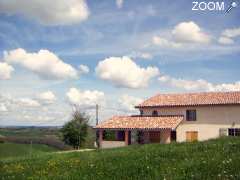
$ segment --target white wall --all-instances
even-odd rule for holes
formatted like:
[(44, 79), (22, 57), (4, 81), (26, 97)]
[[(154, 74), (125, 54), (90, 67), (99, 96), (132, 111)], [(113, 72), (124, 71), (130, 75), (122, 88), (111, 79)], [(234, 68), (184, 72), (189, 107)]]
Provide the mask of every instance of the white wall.
[[(151, 115), (153, 110), (157, 110), (159, 115), (184, 115), (184, 119), (177, 128), (176, 130), (177, 134), (177, 142), (181, 142), (186, 140), (186, 131), (198, 131), (198, 140), (206, 140), (211, 138), (215, 138), (219, 137), (219, 132), (220, 128), (232, 128), (230, 127), (240, 128), (240, 105), (226, 105), (222, 106), (207, 106), (185, 107), (179, 107), (157, 108), (143, 108), (144, 115)], [(186, 110), (188, 109), (196, 109), (197, 113), (197, 121), (186, 121)]]
[(101, 146), (101, 148), (109, 148), (122, 147), (126, 146), (125, 143), (125, 141), (102, 141)]

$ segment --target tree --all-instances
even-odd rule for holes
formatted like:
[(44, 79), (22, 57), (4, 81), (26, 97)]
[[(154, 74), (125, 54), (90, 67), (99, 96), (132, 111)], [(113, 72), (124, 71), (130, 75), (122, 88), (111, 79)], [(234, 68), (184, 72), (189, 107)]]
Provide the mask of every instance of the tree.
[(86, 140), (86, 139), (88, 132), (88, 124), (89, 118), (86, 114), (82, 112), (77, 108), (75, 108), (75, 110), (72, 115), (72, 120), (66, 123), (61, 130), (63, 137), (63, 141), (67, 144), (72, 146), (75, 148), (77, 148), (82, 147), (82, 146)]

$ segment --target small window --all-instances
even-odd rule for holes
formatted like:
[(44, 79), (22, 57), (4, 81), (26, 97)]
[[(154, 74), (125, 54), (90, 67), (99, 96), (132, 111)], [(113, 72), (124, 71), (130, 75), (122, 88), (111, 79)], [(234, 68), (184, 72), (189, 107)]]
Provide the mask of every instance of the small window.
[(196, 110), (187, 110), (186, 113), (186, 120), (189, 121), (196, 121)]
[(140, 110), (140, 115), (143, 116), (143, 110)]
[(152, 113), (152, 116), (158, 116), (158, 113), (155, 109)]
[(231, 136), (240, 136), (240, 128), (229, 128), (228, 131), (228, 135)]

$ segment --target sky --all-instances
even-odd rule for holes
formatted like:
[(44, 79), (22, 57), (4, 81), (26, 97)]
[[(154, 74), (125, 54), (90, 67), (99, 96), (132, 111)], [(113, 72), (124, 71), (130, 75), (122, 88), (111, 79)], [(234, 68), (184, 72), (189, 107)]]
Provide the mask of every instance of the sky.
[(231, 1), (218, 1), (224, 3), (224, 10), (192, 10), (193, 5), (192, 1), (186, 0), (179, 1), (155, 0), (54, 0), (50, 1), (44, 0), (0, 0), (0, 126), (48, 126), (59, 126), (70, 120), (72, 112), (76, 106), (90, 116), (90, 123), (95, 124), (95, 105), (99, 103), (99, 120), (102, 121), (114, 115), (139, 114), (134, 106), (146, 99), (159, 93), (172, 93), (214, 91), (240, 91), (240, 63), (239, 59), (240, 51), (240, 7), (233, 8), (229, 13), (225, 13)]

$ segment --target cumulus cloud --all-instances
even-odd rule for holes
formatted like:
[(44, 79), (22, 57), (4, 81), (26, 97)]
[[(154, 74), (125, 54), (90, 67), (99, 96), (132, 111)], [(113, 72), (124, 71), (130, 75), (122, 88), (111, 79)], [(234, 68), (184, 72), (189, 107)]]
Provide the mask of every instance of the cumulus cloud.
[(133, 112), (131, 111), (136, 111), (135, 106), (139, 104), (143, 101), (141, 98), (139, 98), (127, 95), (128, 94), (125, 94), (121, 96), (118, 100), (118, 102), (120, 106), (123, 110), (129, 111)]
[(166, 48), (177, 48), (181, 47), (181, 44), (179, 43), (174, 42), (167, 39), (163, 38), (159, 36), (155, 36), (152, 38), (152, 42), (155, 46), (156, 45)]
[(0, 104), (0, 112), (7, 112), (8, 110), (5, 104), (1, 103)]
[(240, 36), (240, 26), (239, 28), (227, 29), (222, 32), (222, 35), (226, 37), (233, 38), (239, 36)]
[(37, 96), (38, 98), (38, 99), (48, 103), (52, 103), (57, 99), (55, 95), (52, 91), (46, 91), (41, 93)]
[(16, 103), (21, 106), (30, 107), (37, 107), (41, 106), (39, 102), (36, 100), (34, 100), (30, 98), (20, 98), (16, 100)]
[(190, 43), (209, 43), (211, 39), (210, 40), (210, 36), (201, 30), (201, 29), (195, 22), (191, 21), (189, 22), (182, 22), (175, 26), (172, 32), (174, 38), (177, 42)]
[(91, 91), (92, 90), (85, 90), (85, 91), (78, 89), (74, 88), (70, 88), (68, 92), (66, 94), (68, 101), (72, 104), (77, 105), (81, 107), (95, 107), (96, 104), (103, 104), (105, 100), (105, 96), (103, 92), (95, 90)]
[(0, 3), (0, 12), (5, 13), (9, 15), (22, 15), (28, 18), (31, 18), (36, 20), (42, 24), (47, 25), (66, 25), (79, 23), (87, 19), (90, 13), (87, 4), (85, 0), (50, 0), (52, 1), (46, 0), (30, 0), (32, 1), (26, 0), (17, 1), (13, 0), (1, 0)]
[(240, 36), (240, 28), (235, 28), (231, 29), (228, 29), (224, 30), (221, 34), (221, 36), (218, 41), (220, 44), (224, 44), (228, 45), (230, 44), (234, 44), (234, 40), (233, 39), (239, 36)]
[(79, 73), (82, 74), (86, 74), (90, 72), (88, 71), (90, 71), (88, 66), (84, 65), (79, 65)]
[(191, 90), (196, 91), (194, 90), (211, 91), (239, 91), (240, 89), (240, 81), (233, 83), (214, 84), (202, 79), (197, 80), (195, 81), (191, 80), (187, 80), (178, 78), (174, 78), (166, 75), (161, 75), (158, 80), (163, 83), (170, 85), (170, 86), (179, 88), (192, 91)]
[(126, 56), (122, 57), (111, 57), (100, 61), (95, 69), (97, 76), (102, 79), (108, 81), (112, 83), (116, 86), (118, 87), (135, 88), (143, 88), (148, 86), (150, 80), (159, 74), (159, 71), (157, 67), (152, 67), (150, 66), (146, 68), (142, 68), (136, 64), (133, 60)]
[(4, 59), (7, 63), (12, 64), (18, 64), (25, 68), (26, 68), (46, 79), (61, 79), (76, 78), (78, 77), (78, 73), (76, 69), (71, 66), (71, 65), (64, 62), (58, 56), (51, 52), (47, 50), (40, 50), (39, 52), (35, 53), (26, 52), (24, 49), (14, 49), (16, 50), (6, 51), (4, 53)]
[(14, 68), (6, 63), (4, 62), (0, 62), (0, 80), (6, 80), (11, 78), (11, 74), (14, 70)]
[(234, 42), (231, 38), (225, 37), (223, 36), (219, 38), (218, 41), (220, 44), (226, 44), (227, 45), (235, 43)]
[(118, 8), (122, 8), (124, 1), (122, 0), (116, 0), (116, 4)]

